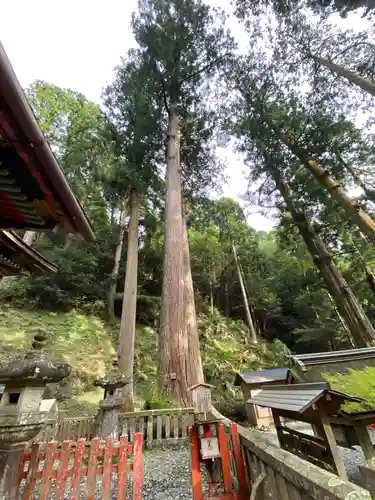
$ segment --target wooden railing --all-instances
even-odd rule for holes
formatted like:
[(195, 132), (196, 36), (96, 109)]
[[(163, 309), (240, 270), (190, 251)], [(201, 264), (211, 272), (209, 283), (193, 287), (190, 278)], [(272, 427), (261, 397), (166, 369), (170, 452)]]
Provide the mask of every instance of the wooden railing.
[[(121, 500), (127, 500), (127, 483), (131, 488), (133, 500), (142, 500), (142, 446), (143, 436), (139, 433), (134, 435), (134, 441), (130, 444), (125, 436), (114, 442), (111, 437), (104, 440), (95, 437), (90, 441), (81, 438), (75, 442), (65, 440), (60, 447), (56, 441), (44, 443), (33, 443), (31, 447), (27, 447), (20, 462), (18, 477), (18, 490), (23, 500), (31, 500), (35, 498), (46, 499), (81, 498), (82, 487), (84, 482), (86, 491), (85, 498), (107, 500), (112, 497)], [(20, 498), (18, 493), (15, 498)]]
[(131, 441), (134, 432), (138, 432), (142, 433), (145, 439), (145, 444), (148, 449), (155, 445), (170, 444), (174, 444), (187, 439), (189, 426), (192, 425), (194, 412), (192, 408), (182, 408), (178, 409), (163, 409), (143, 411), (131, 413), (125, 413), (120, 415), (120, 435), (127, 435)]
[[(250, 498), (254, 500), (272, 499), (301, 500), (346, 500), (350, 499), (363, 500), (371, 500), (371, 496), (368, 491), (320, 468), (268, 442), (263, 433), (256, 430), (248, 429), (238, 426), (241, 445), (249, 487), (251, 494)], [(214, 409), (212, 413), (215, 418), (222, 420), (224, 424), (230, 425), (231, 421), (227, 419)]]
[[(149, 448), (162, 445), (174, 444), (187, 439), (188, 433), (188, 428), (193, 422), (193, 408), (180, 408), (178, 409), (163, 409), (133, 412), (120, 414), (119, 423), (120, 430), (119, 435), (127, 435), (131, 442), (134, 432), (140, 432), (144, 437), (144, 443)], [(95, 429), (95, 417), (71, 417), (69, 418), (64, 418), (48, 420), (45, 426), (34, 440), (34, 442), (46, 442), (54, 440), (60, 442), (67, 440), (75, 441), (80, 438), (84, 438), (89, 440), (94, 437)]]
[(69, 417), (71, 418), (55, 419), (48, 420), (46, 425), (34, 440), (34, 442), (43, 442), (56, 441), (60, 442), (67, 440), (75, 441), (80, 438), (90, 440), (93, 436), (95, 417)]

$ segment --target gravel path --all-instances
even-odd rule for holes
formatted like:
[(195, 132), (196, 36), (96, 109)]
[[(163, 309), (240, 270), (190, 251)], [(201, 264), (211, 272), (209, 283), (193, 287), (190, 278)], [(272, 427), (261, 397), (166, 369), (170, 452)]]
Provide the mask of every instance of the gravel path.
[[(191, 500), (192, 496), (191, 485), (191, 474), (189, 448), (188, 443), (164, 449), (160, 448), (155, 448), (151, 450), (145, 450), (143, 454), (143, 500)], [(340, 448), (339, 449), (343, 456), (350, 480), (360, 486), (364, 486), (363, 481), (358, 465), (364, 463), (364, 457), (360, 447), (355, 447), (351, 449)], [(264, 432), (265, 438), (274, 445), (278, 446), (278, 439), (275, 432)], [(80, 500), (86, 499), (86, 480), (81, 482), (81, 496)], [(127, 494), (128, 499), (132, 499), (131, 483), (129, 476)], [(112, 499), (116, 500), (116, 492), (117, 481), (114, 477)], [(100, 500), (100, 481), (98, 481), (96, 499)], [(375, 430), (370, 430), (371, 438), (375, 445)], [(38, 499), (38, 492), (36, 492), (34, 499)], [(64, 499), (68, 500), (71, 496), (67, 495)], [(21, 498), (23, 493), (21, 488)]]
[(143, 500), (191, 500), (192, 496), (191, 485), (191, 475), (189, 449), (187, 444), (177, 447), (164, 449), (145, 450), (143, 457), (144, 470), (143, 479)]

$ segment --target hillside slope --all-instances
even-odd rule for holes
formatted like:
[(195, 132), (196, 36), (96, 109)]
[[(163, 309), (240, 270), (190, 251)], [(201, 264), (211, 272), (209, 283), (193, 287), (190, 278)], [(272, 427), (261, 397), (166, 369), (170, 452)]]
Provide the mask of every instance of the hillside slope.
[[(34, 335), (41, 331), (49, 335), (46, 350), (52, 359), (68, 361), (72, 367), (72, 373), (69, 378), (57, 387), (50, 387), (48, 391), (49, 396), (58, 397), (60, 410), (65, 410), (71, 415), (88, 415), (96, 413), (98, 402), (102, 396), (102, 390), (94, 387), (95, 379), (104, 375), (115, 355), (115, 349), (119, 327), (118, 323), (107, 323), (98, 317), (75, 311), (64, 313), (19, 309), (3, 305), (0, 312), (0, 364), (3, 366), (21, 352), (30, 347)], [(255, 369), (283, 364), (285, 352), (282, 344), (267, 346), (263, 344), (255, 346), (247, 344), (246, 330), (242, 322), (235, 322), (222, 317), (217, 311), (212, 317), (200, 316), (199, 321), (201, 336), (201, 348), (206, 380), (215, 386), (213, 398), (222, 407), (234, 402), (240, 395), (232, 386), (235, 372), (245, 368)], [(157, 333), (150, 327), (138, 325), (137, 330), (135, 358), (135, 394), (137, 408), (168, 406), (173, 402), (163, 400), (158, 396), (155, 385), (157, 365), (156, 351)]]

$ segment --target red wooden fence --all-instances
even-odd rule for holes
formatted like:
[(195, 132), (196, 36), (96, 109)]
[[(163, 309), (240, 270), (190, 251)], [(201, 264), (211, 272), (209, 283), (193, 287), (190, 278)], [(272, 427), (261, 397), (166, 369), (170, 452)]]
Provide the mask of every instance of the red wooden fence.
[[(229, 427), (229, 434), (227, 434), (223, 422), (216, 425), (208, 424), (203, 424), (204, 433), (203, 434), (205, 438), (214, 437), (215, 431), (218, 442), (220, 453), (220, 458), (203, 460), (200, 451), (200, 442), (198, 426), (194, 425), (189, 430), (191, 463), (192, 473), (192, 496), (193, 500), (245, 500), (249, 498), (244, 462), (241, 450), (238, 432), (238, 425), (232, 422)], [(202, 480), (201, 463), (205, 463), (208, 496), (204, 494)], [(216, 464), (216, 470), (213, 469)], [(236, 477), (236, 481), (232, 480)], [(222, 488), (223, 492), (219, 492)]]
[(142, 500), (142, 434), (135, 432), (132, 443), (128, 443), (127, 436), (121, 437), (119, 442), (114, 443), (111, 437), (101, 442), (100, 438), (95, 438), (88, 442), (84, 439), (80, 439), (76, 442), (65, 440), (59, 448), (56, 441), (45, 443), (34, 443), (30, 448), (26, 449), (19, 468), (19, 491), (24, 480), (23, 500), (30, 500), (34, 498), (35, 492), (39, 490), (38, 500), (48, 500), (53, 495), (54, 500), (63, 500), (67, 493), (71, 500), (79, 500), (82, 489), (82, 479), (87, 478), (85, 490), (87, 500), (95, 500), (98, 486), (97, 478), (101, 475), (100, 500), (111, 500), (113, 474), (117, 474), (116, 500), (126, 500), (127, 480), (127, 473), (132, 474), (132, 500)]

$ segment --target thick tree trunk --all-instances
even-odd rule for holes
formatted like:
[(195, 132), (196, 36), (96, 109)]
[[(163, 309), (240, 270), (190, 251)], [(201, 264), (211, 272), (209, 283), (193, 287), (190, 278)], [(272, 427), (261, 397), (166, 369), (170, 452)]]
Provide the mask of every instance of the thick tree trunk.
[(312, 55), (313, 60), (330, 70), (336, 74), (346, 79), (350, 82), (356, 85), (366, 92), (374, 96), (375, 96), (375, 84), (368, 80), (363, 78), (357, 74), (339, 65), (332, 62), (325, 58), (316, 55)]
[(33, 243), (37, 235), (37, 232), (35, 231), (27, 230), (29, 231), (25, 231), (25, 232), (22, 239), (27, 245), (32, 246)]
[(184, 298), (185, 320), (189, 351), (188, 372), (188, 385), (192, 386), (199, 383), (204, 383), (204, 378), (200, 347), (198, 325), (197, 326), (194, 290), (191, 269), (189, 247), (186, 220), (184, 209), (182, 207), (182, 231), (184, 251)]
[(360, 304), (339, 271), (334, 264), (330, 255), (321, 239), (315, 232), (313, 228), (302, 211), (297, 211), (291, 198), (289, 187), (283, 179), (275, 166), (269, 170), (272, 175), (277, 187), (281, 194), (286, 204), (313, 259), (315, 264), (323, 278), (329, 293), (331, 294), (335, 302), (337, 309), (356, 343), (358, 347), (368, 345), (375, 340), (375, 331), (370, 321), (366, 315)]
[(373, 294), (375, 295), (375, 278), (374, 274), (371, 269), (367, 266), (365, 270), (366, 278), (366, 280), (369, 286), (372, 293)]
[(114, 305), (117, 287), (117, 284), (120, 266), (123, 247), (124, 238), (126, 226), (126, 218), (128, 214), (128, 200), (126, 199), (123, 203), (123, 205), (120, 217), (120, 229), (118, 242), (115, 253), (114, 259), (114, 263), (110, 279), (110, 283), (107, 300), (108, 313), (112, 318), (114, 315)]
[[(129, 379), (133, 379), (134, 357), (134, 350), (136, 323), (137, 287), (138, 263), (138, 241), (139, 219), (139, 202), (138, 195), (135, 189), (132, 189), (130, 195), (130, 217), (128, 235), (128, 243), (125, 281), (123, 299), (119, 340), (118, 353), (118, 358), (120, 371)], [(126, 385), (123, 390), (124, 412), (129, 412), (134, 411), (133, 382)]]
[(243, 299), (245, 309), (246, 317), (249, 329), (249, 341), (253, 343), (257, 343), (257, 338), (256, 331), (250, 310), (246, 291), (242, 274), (239, 263), (237, 254), (236, 249), (234, 244), (232, 244), (232, 249), (235, 261), (237, 271)]
[(335, 303), (330, 293), (327, 290), (327, 294), (333, 307), (336, 314), (343, 328), (347, 334), (348, 338), (349, 341), (352, 348), (355, 348), (355, 343), (351, 334), (346, 324), (337, 308)]
[(342, 187), (340, 183), (331, 177), (323, 168), (319, 166), (317, 162), (310, 157), (307, 151), (297, 145), (287, 136), (281, 133), (274, 128), (275, 134), (276, 132), (280, 139), (302, 163), (306, 169), (310, 171), (317, 180), (343, 208), (346, 213), (358, 226), (363, 233), (373, 243), (375, 243), (375, 223), (367, 213), (361, 209), (359, 205), (350, 198)]
[(182, 237), (182, 221), (180, 155), (180, 146), (178, 108), (176, 104), (170, 104), (169, 119), (166, 184), (164, 260), (159, 341), (159, 384), (162, 391), (175, 397), (183, 404), (188, 404), (188, 397), (187, 393), (188, 383), (187, 367), (188, 361), (188, 343), (185, 322), (184, 299), (184, 265)]

